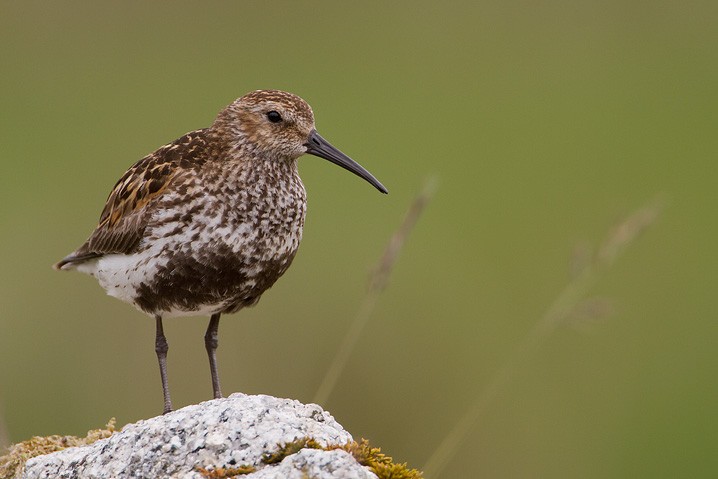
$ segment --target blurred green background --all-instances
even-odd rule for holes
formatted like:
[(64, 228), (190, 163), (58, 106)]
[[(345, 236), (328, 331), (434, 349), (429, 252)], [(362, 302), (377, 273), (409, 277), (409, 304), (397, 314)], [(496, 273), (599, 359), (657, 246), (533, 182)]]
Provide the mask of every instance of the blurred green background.
[[(0, 406), (10, 440), (57, 433), (82, 434), (116, 415), (119, 425), (154, 416), (161, 411), (161, 390), (153, 346), (154, 321), (108, 296), (88, 276), (55, 272), (49, 266), (86, 240), (115, 181), (134, 161), (189, 130), (207, 126), (222, 107), (253, 88), (280, 88), (300, 94), (314, 107), (320, 133), (369, 169), (391, 190), (386, 197), (347, 172), (311, 156), (299, 161), (310, 199), (303, 246), (290, 270), (256, 307), (222, 320), (219, 357), (224, 392), (267, 393), (310, 402), (365, 293), (368, 274), (426, 176), (437, 175), (440, 188), (410, 238), (372, 319), (326, 407), (356, 437), (366, 437), (399, 460), (420, 468), (513, 354), (514, 350), (568, 282), (569, 259), (576, 244), (601, 241), (614, 223), (659, 194), (667, 203), (659, 220), (601, 278), (590, 294), (613, 299), (617, 312), (584, 332), (562, 327), (525, 361), (465, 437), (441, 477), (714, 477), (718, 467), (718, 396), (717, 219), (718, 5), (715, 1), (381, 2), (5, 2), (0, 3), (0, 228)], [(176, 408), (210, 398), (211, 389), (203, 342), (206, 318), (167, 320), (170, 383)]]

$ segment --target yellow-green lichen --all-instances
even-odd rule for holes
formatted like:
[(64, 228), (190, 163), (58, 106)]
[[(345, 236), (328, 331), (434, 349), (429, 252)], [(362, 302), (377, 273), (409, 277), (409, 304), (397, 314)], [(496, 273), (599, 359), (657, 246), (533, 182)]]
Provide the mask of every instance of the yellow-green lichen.
[(219, 468), (213, 469), (197, 468), (198, 472), (208, 479), (225, 479), (252, 473), (256, 471), (256, 468), (250, 465), (245, 465), (234, 468)]
[(279, 449), (272, 453), (265, 453), (262, 458), (262, 462), (265, 464), (272, 464), (281, 462), (286, 457), (294, 454), (305, 448), (314, 449), (322, 449), (322, 446), (318, 442), (313, 439), (308, 437), (299, 438), (284, 444), (279, 444)]
[[(391, 457), (382, 453), (380, 448), (371, 447), (367, 440), (363, 438), (360, 442), (352, 441), (342, 444), (323, 446), (314, 439), (309, 437), (301, 437), (287, 443), (280, 444), (275, 452), (264, 454), (261, 461), (264, 465), (279, 463), (285, 458), (296, 453), (305, 448), (327, 450), (343, 450), (352, 455), (359, 464), (368, 468), (380, 479), (421, 479), (422, 475), (420, 471), (408, 468), (407, 463), (394, 463)], [(241, 466), (243, 467), (230, 469), (220, 468), (210, 470), (202, 469), (198, 470), (208, 479), (229, 479), (237, 476), (254, 472), (255, 468), (251, 466)]]
[(84, 438), (73, 436), (65, 436), (55, 435), (44, 437), (34, 437), (28, 440), (12, 445), (8, 449), (8, 453), (0, 458), (0, 479), (11, 479), (19, 476), (24, 469), (25, 463), (31, 458), (55, 452), (71, 447), (89, 445), (101, 439), (107, 438), (116, 432), (115, 425), (115, 418), (112, 418), (103, 429), (90, 430)]
[(342, 445), (326, 447), (325, 450), (341, 449), (350, 453), (358, 463), (368, 468), (377, 475), (379, 479), (422, 479), (422, 473), (415, 469), (409, 469), (406, 463), (394, 463), (392, 457), (386, 455), (382, 453), (380, 448), (372, 447), (366, 439), (362, 439), (360, 442), (352, 441)]

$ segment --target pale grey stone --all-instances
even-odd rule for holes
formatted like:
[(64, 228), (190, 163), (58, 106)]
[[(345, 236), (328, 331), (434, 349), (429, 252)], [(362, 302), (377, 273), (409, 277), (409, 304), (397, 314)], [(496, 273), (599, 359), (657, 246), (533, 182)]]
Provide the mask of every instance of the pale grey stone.
[(319, 406), (312, 404), (306, 405), (297, 401), (261, 395), (255, 396), (234, 394), (227, 398), (209, 401), (160, 416), (128, 425), (110, 437), (87, 446), (71, 448), (32, 459), (27, 463), (22, 479), (88, 479), (161, 478), (203, 479), (197, 468), (228, 468), (250, 465), (257, 468), (256, 472), (239, 477), (244, 479), (303, 478), (307, 476), (318, 479), (340, 478), (353, 479), (371, 479), (377, 477), (366, 468), (358, 464), (350, 454), (340, 450), (327, 451), (315, 449), (304, 449), (276, 464), (267, 465), (262, 462), (263, 455), (278, 450), (278, 444), (285, 443), (304, 437), (311, 437), (322, 445), (343, 444), (353, 439), (349, 433)]

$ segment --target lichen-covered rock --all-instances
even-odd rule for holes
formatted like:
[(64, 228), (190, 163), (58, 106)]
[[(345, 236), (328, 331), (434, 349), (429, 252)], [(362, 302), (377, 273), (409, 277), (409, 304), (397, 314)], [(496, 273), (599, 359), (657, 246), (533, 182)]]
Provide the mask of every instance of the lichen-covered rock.
[(28, 460), (22, 479), (82, 479), (163, 478), (200, 479), (208, 477), (235, 477), (231, 473), (252, 471), (236, 477), (245, 479), (296, 478), (320, 478), (376, 479), (375, 475), (368, 469), (358, 464), (352, 455), (342, 449), (300, 448), (283, 450), (282, 446), (306, 437), (321, 446), (343, 445), (353, 440), (351, 435), (318, 405), (305, 405), (297, 401), (264, 396), (234, 394), (227, 398), (209, 401), (164, 415), (125, 426), (121, 431), (87, 446), (70, 448)]

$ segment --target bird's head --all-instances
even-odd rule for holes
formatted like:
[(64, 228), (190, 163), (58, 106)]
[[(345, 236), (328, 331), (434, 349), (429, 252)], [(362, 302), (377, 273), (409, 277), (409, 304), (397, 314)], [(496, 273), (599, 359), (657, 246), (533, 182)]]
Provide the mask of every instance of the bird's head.
[(278, 90), (258, 90), (249, 93), (236, 100), (221, 112), (215, 122), (215, 127), (230, 133), (238, 143), (246, 143), (254, 150), (266, 158), (276, 161), (292, 161), (306, 153), (326, 159), (363, 178), (383, 193), (387, 193), (386, 188), (364, 168), (349, 157), (334, 147), (317, 133), (312, 109), (304, 100), (293, 94)]

